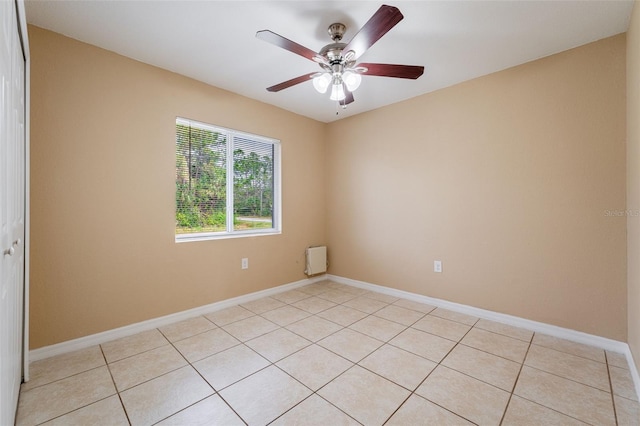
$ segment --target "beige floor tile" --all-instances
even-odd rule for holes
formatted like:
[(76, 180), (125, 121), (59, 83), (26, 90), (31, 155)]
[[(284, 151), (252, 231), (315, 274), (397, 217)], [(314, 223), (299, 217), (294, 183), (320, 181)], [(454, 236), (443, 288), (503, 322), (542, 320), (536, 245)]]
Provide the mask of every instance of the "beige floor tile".
[(187, 365), (187, 363), (181, 354), (172, 345), (166, 345), (140, 354), (117, 361), (109, 365), (110, 370), (117, 388), (119, 392), (172, 371)]
[(171, 343), (215, 328), (217, 326), (203, 316), (197, 316), (199, 317), (192, 318), (162, 327), (159, 330)]
[(619, 426), (640, 426), (640, 403), (621, 397), (614, 395), (615, 406), (617, 419)]
[(103, 399), (115, 394), (116, 390), (107, 367), (103, 366), (79, 374), (22, 392), (20, 396), (17, 417), (16, 425), (36, 425)]
[(349, 329), (343, 329), (317, 342), (321, 346), (356, 363), (371, 353), (383, 344), (381, 341), (374, 339), (363, 334)]
[(270, 365), (270, 362), (245, 345), (238, 345), (194, 363), (193, 366), (215, 390), (219, 391), (232, 384)]
[(244, 426), (244, 423), (222, 399), (217, 395), (213, 395), (191, 406), (164, 420), (156, 424), (163, 426), (208, 426), (213, 425), (236, 426)]
[(362, 296), (355, 298), (348, 301), (343, 304), (345, 306), (356, 309), (363, 312), (370, 314), (375, 312), (383, 308), (388, 305), (387, 303), (373, 299), (367, 297)]
[(435, 315), (435, 316), (464, 324), (473, 326), (479, 320), (476, 317), (458, 312), (452, 311), (448, 309), (441, 308), (437, 308), (430, 312), (429, 311), (429, 315)]
[(406, 326), (381, 318), (374, 316), (368, 316), (348, 327), (349, 328), (360, 332), (369, 336), (385, 342), (391, 339), (407, 328)]
[(475, 325), (475, 327), (517, 339), (522, 340), (526, 342), (530, 342), (533, 337), (533, 332), (525, 329), (509, 325), (494, 321), (484, 319), (480, 319)]
[(47, 426), (74, 426), (97, 425), (124, 426), (128, 426), (129, 424), (127, 417), (118, 396), (115, 395), (86, 406), (48, 422), (43, 424)]
[(220, 392), (223, 399), (229, 403), (245, 422), (251, 425), (263, 425), (272, 421), (310, 395), (311, 391), (275, 366), (270, 366), (228, 387)]
[(246, 342), (245, 344), (272, 362), (276, 362), (285, 357), (313, 343), (312, 342), (288, 330), (280, 328), (252, 340)]
[(326, 285), (329, 289), (343, 291), (348, 291), (355, 288), (346, 284), (339, 283), (332, 281), (326, 281)]
[(389, 342), (390, 344), (428, 359), (435, 362), (440, 362), (455, 345), (455, 342), (427, 333), (412, 328), (408, 328)]
[(471, 326), (457, 322), (430, 315), (427, 315), (411, 326), (414, 328), (457, 342), (462, 339), (467, 332), (471, 329)]
[(359, 320), (367, 316), (368, 314), (351, 308), (340, 305), (334, 307), (324, 311), (317, 314), (317, 316), (324, 318), (328, 320), (336, 323), (345, 327), (350, 325)]
[(615, 421), (611, 395), (607, 392), (538, 370), (525, 365), (520, 374), (514, 393), (519, 396), (570, 416), (592, 424), (607, 425), (614, 425)]
[(88, 348), (59, 355), (30, 363), (30, 380), (22, 385), (22, 391), (24, 391), (85, 371), (102, 366), (106, 364), (100, 347), (96, 345)]
[(325, 282), (317, 282), (319, 283), (315, 283), (304, 286), (297, 289), (297, 290), (313, 296), (323, 293), (329, 290), (331, 289), (329, 288)]
[(500, 422), (509, 399), (509, 393), (495, 387), (443, 366), (438, 366), (416, 391), (417, 394), (477, 424), (498, 425)]
[(529, 343), (502, 335), (476, 328), (472, 328), (461, 341), (462, 344), (517, 362), (522, 363), (529, 347)]
[(273, 426), (287, 426), (291, 425), (310, 426), (356, 426), (360, 424), (354, 420), (319, 396), (312, 395), (284, 414), (271, 424)]
[(301, 320), (311, 315), (305, 311), (292, 306), (285, 306), (261, 314), (262, 317), (267, 319), (272, 322), (281, 326), (285, 326), (292, 323)]
[(270, 297), (265, 297), (253, 301), (241, 304), (240, 306), (245, 308), (257, 314), (261, 314), (268, 311), (281, 307), (286, 305), (284, 303)]
[(244, 319), (248, 318), (256, 314), (240, 306), (234, 306), (229, 308), (228, 308), (207, 314), (204, 316), (208, 319), (212, 321), (217, 325), (222, 326)]
[(276, 294), (271, 296), (273, 298), (287, 304), (292, 304), (299, 301), (310, 297), (310, 295), (301, 291), (295, 290), (291, 290), (285, 292)]
[(371, 291), (356, 287), (350, 285), (346, 285), (339, 289), (340, 290), (354, 294), (358, 296), (361, 296), (372, 293)]
[(384, 294), (376, 292), (369, 292), (362, 295), (388, 304), (394, 303), (400, 299), (397, 297)]
[(259, 316), (254, 316), (221, 327), (230, 334), (241, 341), (246, 341), (267, 333), (278, 328), (279, 326)]
[(538, 333), (535, 333), (532, 343), (549, 348), (564, 352), (585, 358), (604, 363), (606, 362), (605, 357), (604, 350), (599, 348), (554, 337)]
[(454, 426), (473, 425), (473, 424), (445, 409), (436, 405), (417, 395), (413, 394), (408, 399), (389, 420), (385, 425), (392, 426), (423, 425)]
[(353, 363), (319, 346), (314, 344), (295, 353), (275, 364), (289, 374), (314, 391), (320, 388), (351, 367)]
[(549, 426), (587, 426), (585, 423), (556, 411), (514, 395), (513, 394), (508, 407), (502, 425), (507, 426), (538, 426), (542, 425)]
[(460, 372), (497, 387), (508, 392), (512, 391), (521, 367), (521, 364), (463, 345), (457, 345), (442, 362), (443, 365)]
[(318, 394), (361, 423), (367, 425), (381, 425), (393, 414), (396, 409), (410, 394), (407, 390), (381, 377), (358, 366), (354, 366), (343, 374), (318, 391)]
[(375, 316), (379, 317), (402, 324), (407, 326), (411, 325), (424, 316), (424, 314), (420, 312), (401, 307), (395, 305), (388, 305), (374, 313)]
[(323, 311), (336, 306), (336, 303), (317, 297), (313, 296), (306, 299), (301, 300), (291, 305), (308, 312), (312, 314), (316, 314)]
[(147, 331), (105, 343), (101, 345), (105, 357), (108, 363), (109, 363), (156, 348), (170, 343), (167, 340), (157, 329)]
[(611, 380), (611, 384), (615, 395), (618, 395), (631, 400), (638, 401), (638, 397), (636, 394), (634, 384), (629, 370), (613, 366), (609, 366), (609, 372)]
[(347, 292), (339, 290), (332, 289), (328, 291), (317, 295), (317, 297), (339, 304), (343, 303), (354, 298), (359, 297), (352, 293)]
[(399, 299), (392, 304), (396, 306), (401, 307), (422, 313), (427, 314), (437, 308), (431, 305), (417, 302), (405, 299)]
[(316, 342), (334, 333), (343, 328), (343, 327), (335, 323), (316, 316), (312, 316), (295, 323), (289, 325), (285, 328), (311, 341)]
[(177, 342), (174, 345), (187, 360), (192, 363), (209, 356), (227, 349), (240, 343), (237, 339), (230, 335), (222, 329), (218, 328), (191, 337)]
[(600, 389), (607, 392), (610, 391), (609, 379), (606, 364), (595, 361), (545, 347), (532, 344), (525, 360), (526, 365), (572, 380)]
[(186, 366), (120, 393), (121, 398), (131, 422), (132, 426), (145, 425), (150, 425), (166, 418), (214, 393), (213, 389), (205, 381), (192, 367)]
[(613, 366), (625, 369), (629, 369), (629, 365), (626, 358), (625, 354), (614, 352), (609, 351), (605, 351), (608, 364)]
[(384, 345), (361, 361), (359, 365), (388, 379), (412, 391), (419, 385), (436, 366), (437, 364), (424, 358), (411, 353), (391, 345)]

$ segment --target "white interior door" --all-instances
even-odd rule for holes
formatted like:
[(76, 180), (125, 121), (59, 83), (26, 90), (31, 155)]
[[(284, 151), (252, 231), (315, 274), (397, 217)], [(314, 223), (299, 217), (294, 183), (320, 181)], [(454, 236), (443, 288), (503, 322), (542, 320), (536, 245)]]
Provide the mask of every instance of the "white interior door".
[(0, 0), (0, 24), (2, 35), (0, 42), (0, 242), (0, 342), (0, 424), (4, 425), (13, 424), (16, 410), (20, 384), (22, 380), (23, 306), (24, 286), (25, 236), (25, 94), (25, 58), (23, 54), (18, 28), (16, 5), (14, 1)]

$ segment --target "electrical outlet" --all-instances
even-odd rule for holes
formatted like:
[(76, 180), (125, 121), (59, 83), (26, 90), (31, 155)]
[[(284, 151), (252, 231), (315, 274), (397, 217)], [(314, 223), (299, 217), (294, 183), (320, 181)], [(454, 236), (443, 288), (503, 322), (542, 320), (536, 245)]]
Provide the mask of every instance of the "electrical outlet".
[(242, 258), (241, 263), (241, 268), (244, 269), (248, 269), (249, 267), (249, 262), (248, 258)]
[(442, 262), (438, 260), (435, 260), (434, 263), (434, 272), (441, 273), (442, 271)]

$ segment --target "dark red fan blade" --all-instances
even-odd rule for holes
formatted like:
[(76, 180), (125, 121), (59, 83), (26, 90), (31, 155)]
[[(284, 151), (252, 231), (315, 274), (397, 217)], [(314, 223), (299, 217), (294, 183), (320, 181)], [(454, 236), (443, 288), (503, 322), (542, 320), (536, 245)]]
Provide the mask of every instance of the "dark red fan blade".
[(309, 73), (292, 79), (273, 86), (267, 88), (267, 91), (273, 92), (277, 92), (290, 87), (307, 81), (311, 81), (311, 76), (318, 73), (314, 72), (315, 73)]
[(319, 54), (301, 45), (275, 33), (271, 31), (267, 30), (263, 30), (256, 33), (256, 37), (262, 40), (270, 43), (289, 51), (304, 57), (311, 60)]
[(410, 79), (416, 79), (422, 75), (425, 67), (421, 66), (401, 65), (391, 64), (361, 63), (356, 66), (359, 67), (365, 67), (369, 70), (363, 75), (379, 76)]
[(344, 53), (352, 49), (355, 53), (355, 59), (360, 56), (370, 47), (399, 22), (403, 19), (402, 13), (395, 7), (386, 5), (382, 5), (378, 10), (350, 41), (345, 48)]
[(342, 101), (340, 101), (340, 104), (343, 105), (347, 105), (353, 102), (354, 102), (354, 98), (353, 93), (347, 90), (346, 85), (343, 85), (346, 96), (346, 98)]

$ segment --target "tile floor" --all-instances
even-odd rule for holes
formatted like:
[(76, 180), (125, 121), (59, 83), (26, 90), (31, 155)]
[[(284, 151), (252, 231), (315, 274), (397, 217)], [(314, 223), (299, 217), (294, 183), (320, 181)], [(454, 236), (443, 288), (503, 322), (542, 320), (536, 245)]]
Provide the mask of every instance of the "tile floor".
[(640, 425), (640, 406), (624, 356), (510, 326), (331, 282), (321, 282), (79, 351), (35, 362), (31, 366), (32, 380), (21, 388), (17, 425), (244, 425), (419, 425), (470, 425)]

